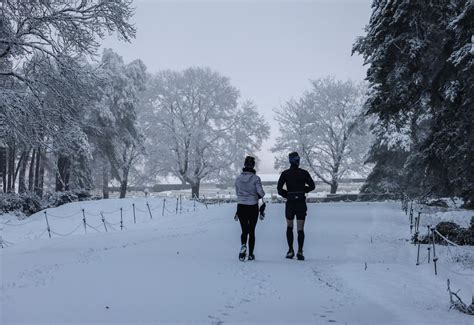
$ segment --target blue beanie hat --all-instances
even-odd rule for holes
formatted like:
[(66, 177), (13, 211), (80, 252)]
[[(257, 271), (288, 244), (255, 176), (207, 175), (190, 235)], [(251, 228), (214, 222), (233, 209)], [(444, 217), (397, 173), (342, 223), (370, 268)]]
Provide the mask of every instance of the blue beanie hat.
[(300, 162), (300, 158), (297, 152), (293, 152), (289, 154), (289, 161), (291, 165), (299, 166)]

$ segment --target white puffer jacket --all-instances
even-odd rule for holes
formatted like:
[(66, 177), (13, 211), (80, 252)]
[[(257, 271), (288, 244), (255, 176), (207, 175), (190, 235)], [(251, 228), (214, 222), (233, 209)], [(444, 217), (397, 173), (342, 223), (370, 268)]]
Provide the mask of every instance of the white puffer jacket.
[(243, 171), (236, 179), (235, 184), (236, 192), (238, 200), (238, 204), (249, 205), (254, 205), (258, 203), (259, 198), (263, 198), (265, 195), (261, 182), (260, 177), (253, 173), (248, 171)]

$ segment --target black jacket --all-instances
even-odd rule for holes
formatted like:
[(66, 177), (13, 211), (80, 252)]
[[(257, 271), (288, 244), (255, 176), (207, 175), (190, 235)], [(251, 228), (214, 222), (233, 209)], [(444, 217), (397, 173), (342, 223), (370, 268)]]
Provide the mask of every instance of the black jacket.
[[(285, 198), (290, 199), (294, 199), (303, 198), (306, 196), (303, 194), (310, 192), (315, 189), (315, 184), (309, 173), (305, 170), (295, 166), (291, 166), (290, 168), (282, 172), (277, 185), (278, 194)], [(286, 183), (286, 190), (282, 188)]]

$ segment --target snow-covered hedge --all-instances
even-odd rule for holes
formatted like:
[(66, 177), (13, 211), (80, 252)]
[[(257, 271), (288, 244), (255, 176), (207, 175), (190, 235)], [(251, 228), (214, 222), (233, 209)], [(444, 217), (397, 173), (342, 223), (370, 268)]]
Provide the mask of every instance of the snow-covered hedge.
[[(471, 217), (470, 225), (467, 229), (461, 226), (454, 222), (448, 221), (443, 221), (438, 223), (435, 227), (436, 230), (451, 241), (459, 245), (469, 245), (474, 246), (474, 217)], [(423, 236), (421, 239), (421, 243), (428, 244), (432, 242), (431, 236)], [(447, 243), (437, 235), (435, 238), (436, 243), (443, 245)]]
[(34, 194), (26, 193), (21, 194), (11, 193), (7, 193), (3, 194), (0, 194), (0, 203), (1, 211), (5, 213), (10, 212), (16, 211), (20, 211), (27, 215), (30, 215), (37, 212), (41, 210), (41, 201), (39, 197)]
[(72, 202), (97, 199), (98, 198), (92, 196), (87, 190), (74, 190), (70, 191), (47, 193), (43, 199), (40, 199), (37, 195), (30, 193), (21, 193), (23, 194), (10, 193), (0, 194), (0, 211), (4, 213), (13, 212), (20, 212), (26, 215), (30, 215), (47, 208), (56, 207)]
[(47, 205), (46, 207), (57, 207), (67, 203), (87, 200), (96, 199), (98, 198), (93, 197), (89, 191), (83, 190), (74, 190), (72, 191), (68, 191), (48, 193), (46, 197)]

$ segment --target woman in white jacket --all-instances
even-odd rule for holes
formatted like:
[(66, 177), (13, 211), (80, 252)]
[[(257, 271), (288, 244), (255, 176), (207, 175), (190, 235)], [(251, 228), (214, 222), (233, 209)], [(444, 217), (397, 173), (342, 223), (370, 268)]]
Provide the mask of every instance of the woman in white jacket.
[[(259, 213), (258, 200), (263, 198), (265, 194), (260, 179), (256, 174), (255, 168), (255, 158), (248, 155), (245, 159), (243, 171), (237, 178), (235, 182), (236, 193), (238, 200), (236, 220), (239, 220), (242, 229), (241, 240), (241, 249), (239, 253), (239, 259), (244, 262), (247, 251), (247, 242), (248, 240), (249, 251), (248, 260), (254, 260), (255, 234), (255, 230)], [(263, 220), (264, 202), (260, 209), (261, 213), (261, 219)]]

